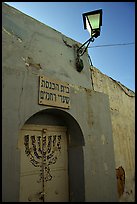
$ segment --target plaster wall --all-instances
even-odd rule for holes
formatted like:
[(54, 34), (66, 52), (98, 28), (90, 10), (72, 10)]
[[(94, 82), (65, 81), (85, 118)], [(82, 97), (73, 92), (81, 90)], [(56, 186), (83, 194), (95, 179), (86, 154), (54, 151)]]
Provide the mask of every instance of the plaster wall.
[(121, 166), (124, 168), (125, 172), (125, 187), (124, 192), (120, 198), (119, 197), (119, 201), (124, 202), (131, 202), (135, 201), (135, 94), (134, 92), (130, 90), (119, 82), (116, 81), (102, 73), (96, 68), (92, 66), (91, 70), (94, 90), (100, 92), (107, 94), (109, 97), (110, 109), (112, 125), (114, 148), (115, 160), (116, 164), (115, 168), (117, 168)]
[[(68, 127), (71, 133), (75, 131), (75, 124), (73, 130), (72, 119), (78, 124), (83, 136), (83, 142), (82, 147), (84, 163), (84, 201), (98, 201), (102, 202), (117, 201), (117, 195), (113, 143), (111, 121), (109, 107), (109, 97), (103, 93), (93, 91), (90, 75), (90, 67), (87, 54), (83, 56), (84, 68), (81, 73), (77, 72), (75, 65), (75, 55), (73, 45), (80, 44), (65, 36), (51, 28), (25, 15), (13, 8), (3, 4), (2, 14), (3, 25), (2, 46), (3, 50), (2, 55), (2, 86), (3, 90), (2, 105), (2, 144), (2, 191), (3, 202), (18, 202), (19, 198), (20, 170), (20, 155), (18, 147), (19, 131), (30, 118), (41, 111), (54, 111), (58, 112), (62, 111), (64, 116), (67, 115)], [(70, 97), (71, 101), (69, 109), (62, 109), (58, 107), (55, 108), (38, 104), (38, 95), (39, 85), (38, 80), (40, 75), (45, 75), (51, 78), (60, 80), (69, 83), (70, 89)], [(79, 137), (77, 130), (74, 136), (74, 147)], [(76, 148), (71, 151), (72, 156), (78, 154), (73, 151), (80, 151)], [(76, 176), (73, 175), (72, 184), (76, 185)], [(76, 195), (71, 201), (79, 201)], [(80, 191), (80, 186), (76, 186), (75, 190), (77, 187)]]

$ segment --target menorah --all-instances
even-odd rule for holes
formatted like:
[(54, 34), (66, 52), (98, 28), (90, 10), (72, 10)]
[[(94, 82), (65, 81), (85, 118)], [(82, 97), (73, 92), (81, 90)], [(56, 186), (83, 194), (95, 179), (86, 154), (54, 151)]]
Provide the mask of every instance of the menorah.
[(51, 180), (52, 178), (52, 176), (50, 172), (50, 165), (56, 163), (59, 153), (60, 155), (61, 149), (61, 145), (60, 143), (61, 139), (61, 135), (52, 135), (46, 136), (45, 134), (38, 136), (33, 135), (31, 136), (28, 134), (24, 136), (25, 153), (29, 158), (31, 163), (36, 167), (40, 167), (41, 169), (40, 178), (38, 182), (40, 182), (42, 178), (46, 181), (46, 182)]

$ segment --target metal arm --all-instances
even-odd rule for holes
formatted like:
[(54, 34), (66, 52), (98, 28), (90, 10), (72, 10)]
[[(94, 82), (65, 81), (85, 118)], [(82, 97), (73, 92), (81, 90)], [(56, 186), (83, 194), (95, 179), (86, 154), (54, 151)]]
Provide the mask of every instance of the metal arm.
[[(89, 46), (90, 42), (93, 42), (94, 40), (93, 36), (84, 43), (84, 44), (82, 44), (82, 46), (79, 47), (77, 50), (77, 53), (79, 56), (82, 56), (85, 52), (88, 47)], [(84, 45), (87, 44), (87, 46), (85, 47), (84, 51), (82, 48), (83, 48)], [(88, 44), (87, 43), (88, 43)]]

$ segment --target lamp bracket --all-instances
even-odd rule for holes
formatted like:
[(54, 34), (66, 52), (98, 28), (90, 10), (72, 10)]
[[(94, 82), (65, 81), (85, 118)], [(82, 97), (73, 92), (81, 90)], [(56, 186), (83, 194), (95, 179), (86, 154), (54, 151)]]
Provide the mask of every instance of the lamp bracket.
[[(77, 54), (78, 56), (82, 56), (86, 51), (90, 43), (90, 42), (94, 42), (94, 37), (93, 36), (84, 43), (77, 49)], [(87, 44), (87, 45), (84, 50), (82, 49), (85, 44)]]

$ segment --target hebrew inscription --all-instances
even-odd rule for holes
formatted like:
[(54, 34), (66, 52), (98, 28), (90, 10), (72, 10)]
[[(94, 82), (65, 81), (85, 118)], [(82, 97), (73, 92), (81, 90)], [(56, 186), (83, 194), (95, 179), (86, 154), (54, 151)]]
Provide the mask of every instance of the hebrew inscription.
[(41, 105), (45, 105), (58, 107), (67, 108), (67, 110), (70, 106), (70, 88), (68, 83), (50, 79), (45, 76), (40, 76), (39, 85), (39, 104)]

